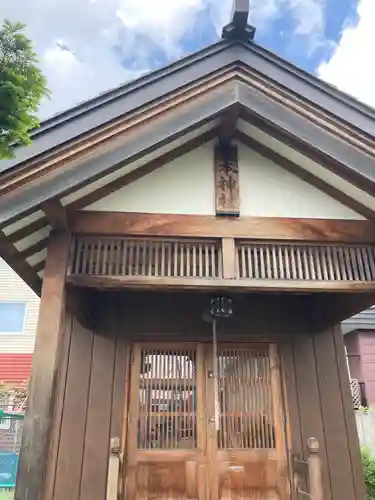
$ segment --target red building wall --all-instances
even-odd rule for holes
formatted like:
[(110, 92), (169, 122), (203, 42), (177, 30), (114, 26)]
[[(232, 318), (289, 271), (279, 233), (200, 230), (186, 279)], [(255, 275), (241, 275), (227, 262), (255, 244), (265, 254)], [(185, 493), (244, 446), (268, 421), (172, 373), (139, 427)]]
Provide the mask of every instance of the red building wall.
[(0, 353), (0, 381), (7, 383), (20, 385), (29, 380), (31, 370), (32, 358), (32, 354), (23, 353), (19, 354)]

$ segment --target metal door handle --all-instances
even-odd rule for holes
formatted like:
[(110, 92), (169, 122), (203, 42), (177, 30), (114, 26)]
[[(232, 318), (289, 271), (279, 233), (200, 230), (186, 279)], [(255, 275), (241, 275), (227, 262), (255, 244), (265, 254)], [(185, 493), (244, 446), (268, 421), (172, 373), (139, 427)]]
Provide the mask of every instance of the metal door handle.
[(215, 423), (215, 419), (214, 418), (210, 418), (209, 421), (210, 424), (214, 424)]

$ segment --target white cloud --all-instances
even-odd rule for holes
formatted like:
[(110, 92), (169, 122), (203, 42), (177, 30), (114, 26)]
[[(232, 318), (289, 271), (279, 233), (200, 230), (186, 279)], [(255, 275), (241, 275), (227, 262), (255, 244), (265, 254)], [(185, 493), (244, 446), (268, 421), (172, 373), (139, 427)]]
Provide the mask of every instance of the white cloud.
[[(171, 60), (180, 57), (187, 50), (178, 43), (182, 36), (191, 28), (200, 10), (209, 6), (211, 18), (220, 34), (223, 25), (229, 21), (232, 0), (8, 0), (0, 0), (0, 22), (6, 18), (27, 24), (27, 34), (32, 39), (52, 93), (52, 99), (43, 103), (40, 112), (42, 118), (70, 107), (99, 93), (114, 87), (151, 69), (147, 45), (140, 47), (135, 34), (142, 34), (149, 37), (150, 43), (163, 48)], [(251, 22), (259, 29), (272, 29), (272, 21), (288, 12), (294, 19), (297, 33), (311, 39), (322, 38), (324, 21), (322, 0), (252, 0)], [(122, 60), (133, 58), (138, 63), (128, 68), (122, 67)]]
[(375, 66), (373, 63), (373, 53), (375, 45), (375, 31), (374, 27), (375, 13), (375, 0), (359, 0), (357, 9), (358, 17), (358, 23), (355, 25), (347, 25), (344, 29), (332, 56), (328, 62), (324, 62), (318, 69), (318, 75), (323, 79), (371, 106), (375, 108)]

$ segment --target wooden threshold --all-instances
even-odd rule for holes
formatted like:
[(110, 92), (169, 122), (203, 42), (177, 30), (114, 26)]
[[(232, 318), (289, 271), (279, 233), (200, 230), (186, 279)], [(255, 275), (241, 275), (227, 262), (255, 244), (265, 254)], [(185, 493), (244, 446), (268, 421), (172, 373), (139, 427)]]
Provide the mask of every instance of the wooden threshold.
[(236, 279), (175, 278), (134, 276), (77, 276), (71, 275), (67, 277), (67, 283), (75, 286), (100, 289), (123, 289), (163, 291), (179, 290), (212, 291), (242, 292), (246, 291), (299, 293), (303, 292), (318, 293), (330, 293), (334, 292), (351, 293), (359, 293), (375, 291), (375, 282), (331, 281), (274, 280), (248, 279)]

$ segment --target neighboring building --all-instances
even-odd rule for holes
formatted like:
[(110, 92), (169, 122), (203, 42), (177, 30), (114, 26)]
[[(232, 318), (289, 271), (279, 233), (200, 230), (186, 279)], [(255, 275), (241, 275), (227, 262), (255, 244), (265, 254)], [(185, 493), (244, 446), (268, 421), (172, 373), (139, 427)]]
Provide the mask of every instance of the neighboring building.
[(353, 386), (355, 390), (355, 381), (358, 381), (358, 385), (360, 402), (362, 406), (370, 406), (375, 405), (375, 305), (345, 321), (342, 323), (349, 368), (351, 377), (354, 381)]
[(15, 272), (4, 260), (0, 259), (0, 382), (9, 383), (13, 385), (19, 385), (25, 383), (29, 379), (35, 340), (36, 330), (40, 299), (31, 289)]

